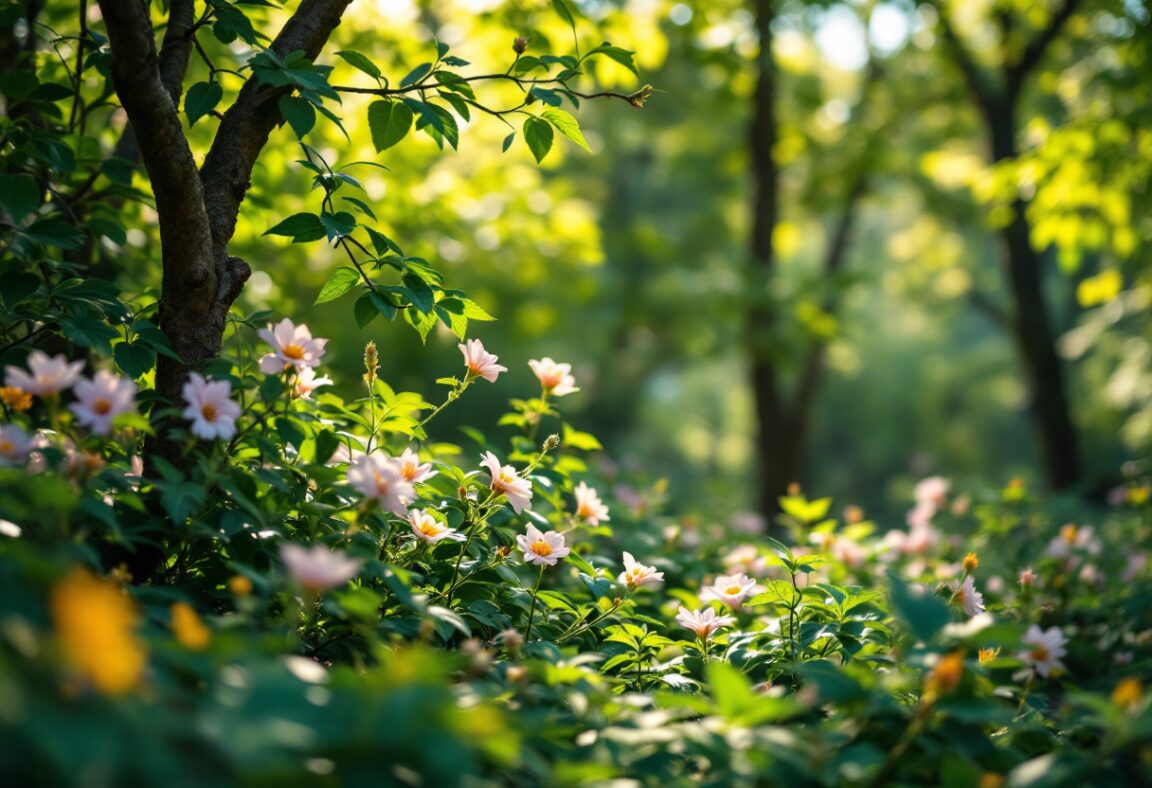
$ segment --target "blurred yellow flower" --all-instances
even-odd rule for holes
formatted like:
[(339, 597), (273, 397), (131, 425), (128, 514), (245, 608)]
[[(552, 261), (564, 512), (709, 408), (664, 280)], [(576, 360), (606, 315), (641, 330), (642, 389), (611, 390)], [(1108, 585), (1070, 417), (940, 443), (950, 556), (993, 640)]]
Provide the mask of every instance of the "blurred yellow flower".
[(978, 784), (979, 788), (1001, 788), (1005, 782), (1005, 778), (999, 774), (989, 772), (981, 775), (980, 779)]
[(998, 655), (1000, 651), (1000, 648), (985, 647), (979, 649), (978, 658), (979, 664), (982, 666), (986, 665), (994, 660)]
[(1142, 700), (1144, 693), (1144, 687), (1138, 678), (1130, 677), (1119, 681), (1112, 692), (1111, 699), (1115, 705), (1127, 710), (1131, 710)]
[(1131, 487), (1126, 490), (1126, 499), (1131, 505), (1138, 506), (1148, 502), (1152, 491), (1152, 487), (1146, 484), (1141, 486)]
[(977, 554), (973, 552), (969, 552), (963, 560), (963, 568), (965, 572), (970, 573), (976, 570), (979, 566), (979, 562)]
[(183, 602), (176, 602), (171, 607), (171, 628), (178, 643), (189, 650), (202, 650), (207, 647), (211, 639), (211, 630), (206, 626), (193, 607)]
[(0, 400), (8, 407), (17, 412), (22, 412), (27, 410), (31, 407), (33, 399), (31, 394), (18, 387), (7, 386), (5, 387), (0, 387)]
[(933, 695), (945, 694), (954, 690), (959, 684), (964, 672), (964, 662), (962, 653), (954, 652), (941, 658), (925, 682), (925, 693)]
[(228, 585), (230, 592), (237, 596), (245, 597), (251, 594), (253, 590), (253, 584), (250, 579), (242, 575), (235, 575), (228, 580)]
[(134, 632), (139, 620), (138, 612), (132, 600), (114, 583), (98, 578), (86, 569), (78, 567), (57, 584), (51, 592), (50, 607), (58, 638), (65, 658), (71, 667), (102, 692), (109, 694), (122, 694), (131, 690), (138, 684), (147, 661), (147, 654), (143, 644)]

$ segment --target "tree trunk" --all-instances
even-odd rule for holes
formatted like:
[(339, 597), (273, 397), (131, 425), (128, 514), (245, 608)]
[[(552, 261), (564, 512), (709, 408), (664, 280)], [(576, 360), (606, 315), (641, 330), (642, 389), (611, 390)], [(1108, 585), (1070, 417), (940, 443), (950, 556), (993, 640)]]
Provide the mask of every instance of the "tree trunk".
[[(1080, 480), (1079, 442), (1077, 432), (1072, 422), (1061, 360), (1058, 355), (1048, 307), (1044, 294), (1042, 260), (1031, 244), (1031, 228), (1025, 213), (1025, 203), (1018, 199), (1013, 205), (1013, 219), (1000, 233), (1014, 306), (1011, 326), (1035, 414), (1042, 465), (1047, 486), (1057, 491), (1074, 486)], [(1016, 145), (1016, 97), (1009, 97), (996, 111), (986, 115), (991, 141), (992, 163), (1015, 158), (1019, 154)]]

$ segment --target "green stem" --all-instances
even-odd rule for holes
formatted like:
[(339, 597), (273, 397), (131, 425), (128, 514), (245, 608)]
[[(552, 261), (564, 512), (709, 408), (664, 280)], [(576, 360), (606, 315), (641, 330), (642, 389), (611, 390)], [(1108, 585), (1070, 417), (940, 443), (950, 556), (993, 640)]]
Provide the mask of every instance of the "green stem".
[(1027, 699), (1034, 681), (1036, 673), (1034, 667), (1029, 673), (1016, 713), (1018, 718), (1022, 714)]
[(532, 593), (532, 606), (531, 604), (529, 619), (525, 637), (525, 645), (531, 643), (531, 637), (534, 621), (534, 613), (536, 608), (538, 597), (538, 593), (544, 572), (545, 564), (540, 565), (536, 583)]

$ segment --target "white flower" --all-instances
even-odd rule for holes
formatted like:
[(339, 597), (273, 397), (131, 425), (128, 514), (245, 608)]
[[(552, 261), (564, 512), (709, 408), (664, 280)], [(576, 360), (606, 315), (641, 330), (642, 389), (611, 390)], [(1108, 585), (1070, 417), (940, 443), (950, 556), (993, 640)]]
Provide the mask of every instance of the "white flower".
[(489, 471), (491, 489), (504, 495), (516, 513), (531, 509), (532, 486), (530, 481), (519, 476), (515, 469), (509, 465), (501, 465), (497, 457), (492, 452), (485, 452), (480, 463)]
[(459, 348), (464, 355), (467, 372), (469, 377), (481, 377), (490, 382), (495, 382), (499, 374), (508, 370), (504, 366), (497, 364), (498, 356), (487, 352), (479, 339), (467, 340), (467, 344), (458, 344)]
[(413, 510), (408, 513), (408, 520), (414, 534), (421, 539), (430, 543), (435, 543), (445, 539), (460, 541), (464, 540), (465, 536), (435, 519), (425, 508), (424, 510)]
[(398, 459), (400, 470), (404, 479), (412, 484), (421, 483), (436, 475), (436, 471), (432, 469), (431, 463), (420, 463), (418, 453), (407, 447)]
[(973, 576), (968, 575), (960, 585), (953, 585), (953, 592), (952, 601), (960, 606), (969, 617), (975, 616), (985, 611), (983, 595), (975, 589)]
[(310, 367), (305, 367), (298, 370), (296, 375), (292, 382), (294, 393), (296, 397), (304, 399), (310, 399), (310, 395), (317, 389), (322, 386), (333, 384), (333, 380), (326, 376), (316, 378), (314, 370)]
[(293, 581), (308, 591), (317, 592), (343, 585), (356, 575), (362, 563), (361, 559), (354, 559), (342, 553), (333, 552), (321, 544), (316, 544), (310, 549), (291, 543), (283, 543), (280, 549), (281, 558)]
[(754, 545), (744, 544), (736, 547), (722, 559), (727, 571), (740, 570), (754, 576), (763, 577), (768, 573), (770, 566), (768, 561)]
[(934, 511), (942, 507), (946, 502), (946, 497), (950, 489), (950, 481), (944, 477), (934, 476), (920, 480), (915, 487), (914, 496), (918, 505), (930, 506)]
[(564, 536), (554, 531), (543, 533), (533, 525), (529, 524), (525, 534), (517, 535), (517, 542), (524, 554), (527, 563), (550, 566), (554, 566), (561, 559), (567, 556), (571, 551), (565, 544)]
[(235, 421), (241, 414), (240, 406), (231, 400), (231, 383), (227, 381), (209, 381), (194, 371), (182, 388), (182, 395), (187, 405), (181, 414), (192, 422), (192, 433), (198, 437), (207, 440), (218, 438), (227, 440), (232, 438), (236, 433)]
[(79, 423), (90, 428), (94, 434), (104, 436), (111, 432), (113, 419), (117, 416), (134, 410), (134, 398), (137, 391), (137, 385), (129, 379), (101, 370), (91, 380), (81, 379), (75, 384), (74, 393), (78, 400), (70, 406), (70, 410), (75, 414)]
[(599, 498), (596, 490), (587, 486), (582, 480), (575, 489), (575, 494), (577, 506), (575, 514), (576, 518), (589, 525), (596, 526), (601, 522), (610, 520), (607, 506)]
[(570, 373), (572, 365), (565, 363), (557, 363), (548, 357), (537, 360), (529, 360), (529, 365), (541, 384), (544, 390), (554, 396), (558, 397), (579, 391), (575, 384), (574, 378)]
[(303, 324), (295, 326), (290, 319), (286, 318), (274, 326), (270, 324), (258, 332), (259, 336), (273, 348), (273, 352), (262, 357), (259, 362), (260, 370), (265, 374), (278, 374), (293, 366), (299, 372), (306, 368), (318, 366), (321, 358), (324, 354), (327, 339), (313, 338), (307, 326)]
[(675, 621), (682, 626), (691, 630), (701, 638), (708, 638), (716, 631), (722, 627), (729, 626), (736, 620), (730, 616), (719, 616), (710, 607), (702, 611), (696, 610), (691, 611), (684, 607), (679, 607), (679, 612)]
[(658, 571), (652, 566), (643, 565), (635, 560), (631, 553), (623, 552), (623, 559), (625, 571), (618, 576), (618, 582), (624, 584), (630, 588), (637, 588), (662, 582), (664, 578), (663, 572)]
[(1094, 537), (1094, 529), (1090, 526), (1079, 526), (1069, 523), (1061, 527), (1060, 535), (1051, 541), (1046, 551), (1046, 555), (1060, 559), (1069, 559), (1075, 551), (1083, 551), (1093, 555), (1099, 554), (1101, 546), (1099, 540)]
[(716, 600), (735, 610), (739, 609), (745, 599), (761, 590), (757, 582), (744, 573), (740, 573), (733, 575), (722, 575), (717, 577), (712, 585), (703, 588), (700, 595), (701, 601)]
[(1022, 651), (1017, 654), (1018, 658), (1028, 665), (1034, 668), (1039, 675), (1046, 678), (1055, 670), (1061, 672), (1066, 668), (1059, 659), (1067, 654), (1065, 647), (1067, 641), (1059, 627), (1053, 627), (1047, 630), (1042, 630), (1036, 625), (1032, 625), (1022, 638), (1022, 642), (1032, 646), (1031, 650)]
[(415, 493), (410, 483), (404, 478), (398, 462), (393, 458), (378, 454), (358, 456), (352, 463), (347, 472), (347, 480), (368, 500), (377, 501), (382, 508), (396, 515), (403, 516), (406, 512), (406, 504), (415, 498)]
[(12, 365), (6, 366), (5, 386), (16, 387), (29, 393), (43, 397), (54, 395), (72, 386), (78, 377), (84, 365), (83, 361), (69, 362), (63, 354), (51, 357), (39, 350), (32, 350), (27, 359), (28, 371)]
[(35, 445), (35, 438), (27, 433), (20, 427), (14, 424), (0, 424), (0, 466), (5, 465), (24, 462)]

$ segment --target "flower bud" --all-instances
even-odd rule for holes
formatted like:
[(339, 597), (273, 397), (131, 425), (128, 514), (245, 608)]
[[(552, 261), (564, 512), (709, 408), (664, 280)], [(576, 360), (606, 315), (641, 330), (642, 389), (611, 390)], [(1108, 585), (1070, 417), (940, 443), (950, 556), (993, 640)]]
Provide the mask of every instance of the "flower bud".
[(523, 637), (519, 631), (513, 628), (509, 628), (502, 631), (500, 635), (500, 640), (511, 656), (516, 657), (523, 643)]
[(970, 573), (974, 571), (978, 568), (979, 564), (978, 556), (973, 552), (969, 552), (963, 560), (963, 568), (966, 573)]
[(543, 451), (550, 451), (559, 447), (561, 443), (561, 437), (557, 434), (552, 434), (543, 442)]
[(1019, 584), (1024, 588), (1030, 588), (1036, 583), (1036, 573), (1030, 568), (1026, 568), (1019, 574)]
[(377, 377), (378, 363), (378, 353), (374, 341), (370, 341), (366, 344), (363, 359), (366, 372), (363, 378), (370, 388), (373, 385)]
[(528, 39), (522, 35), (516, 37), (513, 42), (512, 48), (517, 55), (521, 55), (526, 51), (528, 44)]
[(957, 687), (964, 673), (964, 662), (961, 653), (952, 653), (941, 658), (925, 682), (925, 692), (937, 695), (949, 693)]

